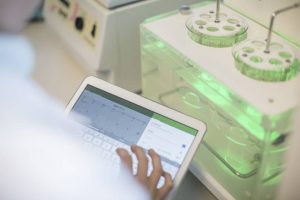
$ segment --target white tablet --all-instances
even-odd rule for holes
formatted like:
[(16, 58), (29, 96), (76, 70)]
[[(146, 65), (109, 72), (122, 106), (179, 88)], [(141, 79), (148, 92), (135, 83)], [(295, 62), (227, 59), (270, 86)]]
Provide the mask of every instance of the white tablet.
[[(132, 144), (136, 144), (147, 150), (151, 148), (155, 150), (160, 156), (164, 170), (170, 173), (174, 181), (174, 188), (168, 197), (171, 198), (185, 174), (194, 154), (204, 135), (206, 128), (205, 123), (168, 108), (138, 95), (125, 90), (94, 77), (87, 77), (84, 81), (66, 108), (66, 113), (75, 113), (83, 117), (87, 120), (80, 120), (73, 118), (84, 126), (81, 137), (83, 141), (88, 145), (99, 151), (99, 156), (112, 162), (112, 168), (117, 170), (120, 165), (120, 161), (115, 151), (118, 146), (129, 150)], [(158, 187), (163, 184), (163, 179), (158, 183)], [(136, 169), (136, 161), (134, 161), (134, 172)]]

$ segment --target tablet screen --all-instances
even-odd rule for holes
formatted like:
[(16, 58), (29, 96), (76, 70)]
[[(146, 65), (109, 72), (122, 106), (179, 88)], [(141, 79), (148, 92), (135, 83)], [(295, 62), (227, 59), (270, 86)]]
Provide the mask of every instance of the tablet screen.
[[(83, 118), (75, 118), (78, 122), (84, 125), (84, 132), (82, 135), (85, 145), (98, 150), (102, 157), (109, 160), (118, 160), (115, 150), (119, 147), (129, 149), (131, 144), (136, 144), (147, 150), (151, 148), (155, 150), (160, 155), (164, 170), (170, 173), (174, 179), (198, 131), (192, 128), (161, 115), (121, 98), (106, 92), (88, 84), (74, 105), (70, 113), (76, 113), (76, 115), (83, 116), (85, 120), (79, 120)], [(133, 171), (137, 170), (135, 164)]]

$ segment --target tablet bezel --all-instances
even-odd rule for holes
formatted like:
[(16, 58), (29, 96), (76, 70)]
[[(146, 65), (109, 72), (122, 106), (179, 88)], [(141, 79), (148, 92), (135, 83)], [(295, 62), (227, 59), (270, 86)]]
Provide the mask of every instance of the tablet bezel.
[(196, 136), (182, 163), (174, 180), (174, 185), (171, 193), (169, 194), (167, 199), (171, 199), (177, 190), (179, 185), (187, 171), (190, 163), (206, 131), (206, 126), (204, 122), (198, 120), (171, 109), (146, 98), (111, 84), (95, 77), (91, 76), (85, 79), (80, 86), (70, 101), (65, 110), (66, 114), (70, 112), (84, 90), (88, 85), (90, 85), (116, 96), (133, 103), (140, 106), (171, 119), (178, 122), (195, 129), (198, 131)]

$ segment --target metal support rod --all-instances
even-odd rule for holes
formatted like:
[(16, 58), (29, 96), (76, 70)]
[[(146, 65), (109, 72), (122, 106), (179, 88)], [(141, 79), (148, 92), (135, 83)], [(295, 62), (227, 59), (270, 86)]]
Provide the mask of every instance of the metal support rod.
[(292, 5), (278, 10), (273, 13), (272, 13), (270, 22), (269, 26), (267, 39), (266, 42), (267, 42), (265, 51), (266, 53), (270, 53), (270, 49), (271, 39), (273, 28), (275, 18), (277, 15), (289, 10), (296, 8), (300, 6), (300, 2), (298, 2)]
[(220, 22), (220, 1), (222, 0), (217, 0), (216, 13), (216, 17), (215, 22), (218, 23)]

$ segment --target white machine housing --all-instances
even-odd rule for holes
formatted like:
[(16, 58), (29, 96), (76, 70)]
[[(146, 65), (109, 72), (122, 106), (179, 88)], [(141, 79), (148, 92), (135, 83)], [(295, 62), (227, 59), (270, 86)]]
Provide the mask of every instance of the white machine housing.
[(125, 4), (127, 4), (132, 3), (138, 1), (142, 1), (140, 0), (95, 0), (97, 1), (104, 5), (104, 6), (108, 8), (112, 8), (124, 5)]
[[(238, 11), (247, 17), (268, 28), (270, 22), (271, 14), (275, 11), (298, 2), (300, 0), (254, 0), (250, 1), (244, 0), (224, 0), (225, 4), (233, 9)], [(284, 37), (286, 36), (289, 37), (289, 40), (296, 44), (300, 45), (300, 36), (299, 38), (300, 28), (298, 20), (300, 16), (300, 8), (291, 10), (278, 15), (275, 20), (274, 28), (274, 32)], [(267, 34), (264, 36), (267, 37)]]
[[(44, 13), (46, 21), (61, 37), (76, 60), (93, 74), (99, 77), (131, 91), (139, 91), (141, 87), (139, 33), (139, 24), (148, 17), (169, 11), (178, 9), (183, 4), (189, 4), (197, 2), (199, 0), (151, 0), (139, 1), (112, 9), (105, 7), (96, 0), (45, 0)], [(128, 2), (126, 1), (112, 1), (106, 2)]]
[[(185, 24), (189, 16), (172, 13), (164, 17), (160, 16), (155, 20), (143, 24), (141, 30), (151, 34), (149, 41), (154, 38), (159, 38), (158, 40), (164, 42), (161, 45), (168, 49), (172, 49), (176, 52), (176, 56), (167, 53), (161, 57), (167, 57), (157, 62), (149, 59), (144, 63), (152, 63), (153, 69), (148, 70), (154, 73), (155, 70), (162, 76), (158, 78), (165, 84), (174, 82), (174, 77), (170, 69), (166, 70), (169, 60), (174, 60), (173, 65), (182, 65), (176, 66), (171, 70), (181, 73), (181, 78), (185, 76), (184, 80), (190, 84), (197, 82), (197, 72), (193, 75), (193, 65), (200, 66), (214, 78), (234, 92), (235, 95), (240, 97), (240, 100), (254, 107), (265, 116), (276, 116), (294, 109), (299, 103), (296, 91), (299, 90), (299, 75), (291, 81), (273, 83), (254, 80), (240, 73), (234, 65), (234, 59), (232, 55), (232, 48), (218, 48), (208, 47), (198, 44), (189, 37), (185, 28)], [(232, 14), (245, 18), (249, 26), (247, 39), (263, 38), (267, 38), (267, 29), (271, 15), (276, 10), (290, 5), (298, 1), (296, 0), (256, 0), (252, 1), (244, 0), (225, 0), (221, 12)], [(298, 20), (300, 16), (299, 8), (278, 16), (275, 21), (275, 29), (272, 40), (284, 43), (288, 42), (295, 51), (296, 57), (300, 58), (300, 43), (299, 36), (300, 28)], [(215, 196), (221, 199), (234, 199), (235, 197), (230, 193), (215, 179), (201, 165), (199, 160), (200, 158), (196, 156), (190, 168), (193, 173), (210, 189)], [(160, 100), (151, 94), (163, 93), (174, 88), (164, 88), (164, 84), (157, 83), (151, 79), (148, 86), (147, 97), (158, 101)], [(192, 14), (207, 13), (212, 10), (215, 10), (215, 4), (209, 4), (208, 6), (196, 7), (192, 10)], [(286, 131), (285, 122), (281, 123), (275, 128), (279, 131)], [(216, 161), (212, 154), (207, 159), (210, 164)], [(208, 151), (203, 153), (204, 148), (200, 149), (199, 155), (210, 155)], [(185, 65), (183, 59), (191, 62), (190, 67)], [(222, 175), (221, 169), (215, 169), (216, 174)], [(146, 54), (148, 46), (144, 46)], [(236, 108), (239, 106), (237, 100)], [(148, 52), (155, 52), (153, 49)], [(157, 55), (150, 53), (150, 56)], [(230, 110), (233, 114), (236, 111)], [(208, 126), (208, 130), (213, 127)], [(149, 38), (145, 37), (145, 41)], [(160, 58), (159, 54), (156, 58)]]

